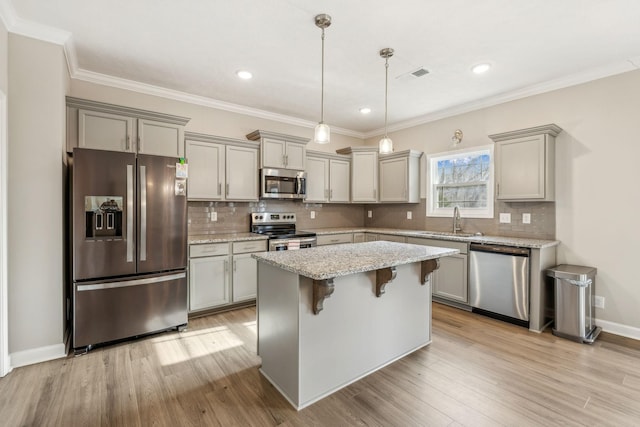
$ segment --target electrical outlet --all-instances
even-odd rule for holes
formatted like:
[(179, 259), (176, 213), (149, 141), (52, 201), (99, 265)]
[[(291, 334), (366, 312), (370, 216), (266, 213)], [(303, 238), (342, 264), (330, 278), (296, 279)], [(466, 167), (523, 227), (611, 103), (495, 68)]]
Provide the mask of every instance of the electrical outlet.
[(368, 210), (367, 214), (368, 218), (372, 218), (372, 211), (370, 210)]
[(315, 219), (316, 218), (316, 214), (315, 211), (310, 211), (310, 217), (311, 219)]
[(594, 296), (594, 306), (597, 308), (604, 309), (605, 307), (605, 297), (601, 296)]
[(511, 223), (511, 213), (500, 213), (499, 220), (500, 223)]
[(217, 222), (217, 212), (210, 212), (210, 220), (215, 222), (216, 220)]
[(529, 213), (523, 213), (522, 216), (522, 223), (525, 224), (530, 224), (531, 222), (531, 214)]
[(412, 219), (412, 213), (411, 211), (407, 211), (407, 219), (410, 220)]

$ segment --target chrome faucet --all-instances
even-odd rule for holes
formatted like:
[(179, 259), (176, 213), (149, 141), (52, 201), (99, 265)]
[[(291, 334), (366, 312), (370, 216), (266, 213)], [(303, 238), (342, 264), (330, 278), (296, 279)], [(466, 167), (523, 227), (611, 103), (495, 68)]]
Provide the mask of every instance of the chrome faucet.
[(460, 224), (461, 222), (459, 207), (456, 205), (455, 207), (454, 205), (453, 216), (453, 232), (454, 234), (460, 231), (462, 231), (462, 228)]

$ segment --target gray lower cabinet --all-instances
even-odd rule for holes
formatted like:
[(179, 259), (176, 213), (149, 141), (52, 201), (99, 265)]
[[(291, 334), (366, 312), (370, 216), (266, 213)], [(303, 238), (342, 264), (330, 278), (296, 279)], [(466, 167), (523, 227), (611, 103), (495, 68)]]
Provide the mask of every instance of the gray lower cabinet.
[(393, 235), (383, 234), (378, 234), (378, 236), (377, 240), (381, 241), (385, 241), (403, 243), (407, 243), (407, 238), (404, 236)]
[(440, 258), (440, 267), (432, 273), (432, 289), (433, 296), (443, 300), (463, 304), (468, 304), (469, 300), (468, 293), (468, 250), (469, 244), (464, 242), (408, 237), (407, 243), (429, 246), (452, 248), (460, 250), (460, 254)]
[(357, 233), (353, 233), (353, 243), (361, 243), (366, 241), (365, 239), (366, 233), (362, 232), (355, 232)]
[(349, 243), (353, 243), (353, 233), (339, 233), (341, 234), (317, 235), (317, 246), (321, 246), (339, 244)]
[(238, 302), (249, 301), (256, 298), (257, 290), (257, 261), (251, 257), (251, 253), (266, 251), (267, 247), (266, 240), (258, 240), (228, 243), (198, 244), (190, 245), (189, 274), (189, 311), (194, 312), (216, 308)]

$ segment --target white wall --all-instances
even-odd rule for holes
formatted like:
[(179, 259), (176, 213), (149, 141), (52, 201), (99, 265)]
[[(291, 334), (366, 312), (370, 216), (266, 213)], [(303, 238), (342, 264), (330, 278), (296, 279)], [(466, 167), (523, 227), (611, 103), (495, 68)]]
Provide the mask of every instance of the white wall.
[(4, 22), (0, 16), (0, 90), (6, 94), (7, 94), (8, 82), (8, 33)]
[(9, 39), (9, 192), (8, 216), (9, 232), (8, 238), (9, 250), (8, 268), (9, 282), (9, 349), (13, 367), (64, 355), (63, 276), (63, 148), (65, 129), (65, 94), (68, 84), (68, 75), (62, 47), (24, 37), (10, 34)]
[[(455, 129), (463, 129), (464, 138), (460, 148), (493, 143), (487, 135), (551, 123), (555, 123), (565, 130), (556, 138), (557, 199), (556, 206), (556, 238), (562, 242), (558, 249), (558, 262), (598, 267), (596, 293), (606, 298), (605, 309), (595, 312), (599, 320), (616, 323), (609, 328), (622, 333), (625, 326), (632, 329), (626, 332), (640, 338), (640, 280), (635, 258), (640, 240), (640, 224), (636, 224), (635, 217), (640, 209), (640, 193), (637, 186), (640, 181), (640, 142), (640, 70), (511, 102), (391, 133), (396, 151), (411, 148), (430, 153), (451, 150), (451, 137)], [(379, 137), (367, 139), (366, 144), (376, 144)]]

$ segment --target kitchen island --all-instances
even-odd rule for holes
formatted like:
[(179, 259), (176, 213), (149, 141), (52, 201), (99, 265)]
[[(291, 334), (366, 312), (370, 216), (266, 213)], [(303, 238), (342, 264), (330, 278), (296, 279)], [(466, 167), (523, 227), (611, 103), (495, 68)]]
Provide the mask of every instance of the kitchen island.
[(258, 353), (262, 360), (261, 372), (295, 408), (301, 409), (431, 342), (431, 288), (429, 278), (432, 271), (438, 268), (440, 257), (456, 254), (459, 250), (379, 241), (374, 242), (339, 245), (293, 251), (253, 253), (258, 262), (258, 288), (257, 309), (258, 331)]

